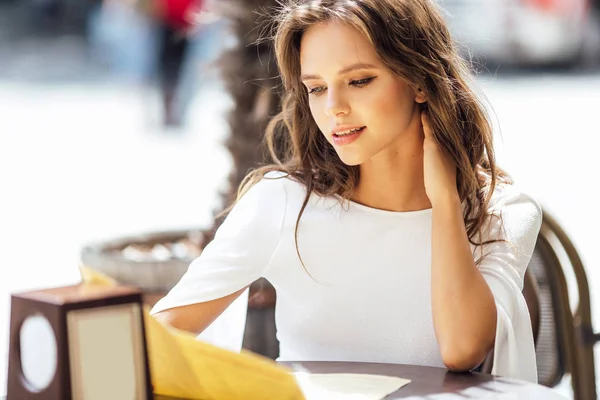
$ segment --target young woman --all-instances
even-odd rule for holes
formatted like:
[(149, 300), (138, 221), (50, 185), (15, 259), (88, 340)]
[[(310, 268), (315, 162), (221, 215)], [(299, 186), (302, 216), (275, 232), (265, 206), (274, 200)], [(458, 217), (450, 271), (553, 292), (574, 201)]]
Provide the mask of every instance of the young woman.
[(286, 135), (285, 148), (271, 146), (274, 163), (250, 173), (236, 203), (214, 239), (171, 292), (152, 311), (158, 320), (184, 330), (201, 332), (256, 279), (266, 277), (277, 290), (276, 320), (281, 360), (317, 360), (383, 362), (438, 366), (460, 371), (474, 369), (494, 349), (494, 373), (534, 381), (537, 377), (532, 332), (527, 307), (521, 292), (525, 272), (541, 225), (540, 205), (512, 185), (508, 176), (495, 165), (491, 126), (482, 104), (469, 85), (469, 73), (456, 51), (443, 18), (433, 0), (296, 0), (279, 10), (274, 38), (275, 52), (285, 89), (282, 112), (271, 122), (266, 141), (272, 145), (275, 135)]

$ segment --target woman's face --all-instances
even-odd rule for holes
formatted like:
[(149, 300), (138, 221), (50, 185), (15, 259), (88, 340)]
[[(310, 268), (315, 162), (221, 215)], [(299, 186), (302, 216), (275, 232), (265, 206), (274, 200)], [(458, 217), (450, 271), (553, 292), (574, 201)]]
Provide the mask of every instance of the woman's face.
[(420, 128), (420, 119), (416, 102), (424, 102), (422, 96), (416, 94), (409, 84), (384, 65), (371, 44), (361, 33), (346, 25), (336, 22), (329, 22), (311, 26), (304, 34), (301, 41), (300, 57), (302, 80), (308, 93), (311, 112), (316, 123), (327, 140), (332, 144), (341, 160), (348, 165), (359, 165), (385, 152), (392, 157), (398, 153), (408, 137), (416, 137)]

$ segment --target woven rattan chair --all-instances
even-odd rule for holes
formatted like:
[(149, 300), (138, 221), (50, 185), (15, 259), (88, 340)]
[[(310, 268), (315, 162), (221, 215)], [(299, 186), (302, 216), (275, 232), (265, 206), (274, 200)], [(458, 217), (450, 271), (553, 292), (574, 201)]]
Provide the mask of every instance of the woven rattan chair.
[[(575, 400), (596, 400), (595, 373), (593, 346), (600, 339), (600, 335), (594, 333), (591, 321), (591, 310), (588, 281), (582, 262), (570, 239), (561, 227), (548, 213), (544, 212), (543, 222), (527, 273), (523, 292), (530, 310), (536, 350), (539, 383), (549, 387), (556, 386), (566, 374), (570, 374), (572, 387)], [(576, 293), (568, 291), (567, 276), (573, 276), (576, 281)], [(492, 367), (490, 355), (479, 370), (490, 373)], [(572, 297), (578, 297), (578, 304), (573, 310), (570, 303)]]

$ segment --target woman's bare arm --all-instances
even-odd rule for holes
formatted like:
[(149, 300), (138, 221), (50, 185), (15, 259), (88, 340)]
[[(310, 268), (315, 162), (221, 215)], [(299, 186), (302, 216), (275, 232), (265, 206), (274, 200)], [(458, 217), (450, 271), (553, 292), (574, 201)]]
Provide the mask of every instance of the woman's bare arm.
[(232, 294), (215, 300), (168, 309), (154, 314), (154, 317), (160, 322), (178, 329), (196, 334), (200, 334), (220, 315), (246, 290), (246, 287)]
[(463, 218), (460, 200), (457, 195), (453, 200), (433, 205), (432, 218), (432, 301), (434, 327), (443, 361), (450, 370), (467, 371), (479, 365), (493, 347), (495, 342), (497, 310), (492, 292), (476, 266), (471, 251)]
[(427, 112), (421, 115), (424, 135), (424, 178), (426, 192), (432, 206), (432, 240), (431, 279), (433, 322), (443, 362), (451, 370), (466, 371), (476, 367), (482, 362), (495, 343), (497, 312), (494, 296), (486, 281), (475, 264), (464, 220), (462, 206), (457, 186), (457, 168), (448, 153), (443, 150), (433, 135)]

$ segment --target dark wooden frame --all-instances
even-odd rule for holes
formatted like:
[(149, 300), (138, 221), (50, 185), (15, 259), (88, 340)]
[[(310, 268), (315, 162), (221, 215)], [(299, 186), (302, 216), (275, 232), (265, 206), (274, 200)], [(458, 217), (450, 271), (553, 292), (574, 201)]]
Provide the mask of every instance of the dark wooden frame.
[[(71, 369), (69, 353), (67, 314), (71, 311), (128, 304), (138, 304), (142, 312), (142, 293), (139, 289), (131, 287), (121, 286), (109, 288), (98, 286), (99, 291), (87, 290), (82, 290), (82, 285), (72, 285), (72, 286), (47, 289), (11, 294), (11, 302), (10, 335), (7, 395), (7, 399), (24, 400), (71, 399)], [(46, 318), (53, 330), (56, 339), (58, 363), (54, 378), (47, 387), (41, 391), (32, 390), (22, 374), (20, 347), (20, 330), (26, 318), (35, 315), (42, 315)], [(142, 366), (145, 377), (144, 384), (147, 398), (152, 399), (152, 388), (144, 320), (144, 314), (140, 311), (139, 322), (141, 328), (142, 350)], [(85, 285), (86, 289), (94, 288), (94, 285)]]

